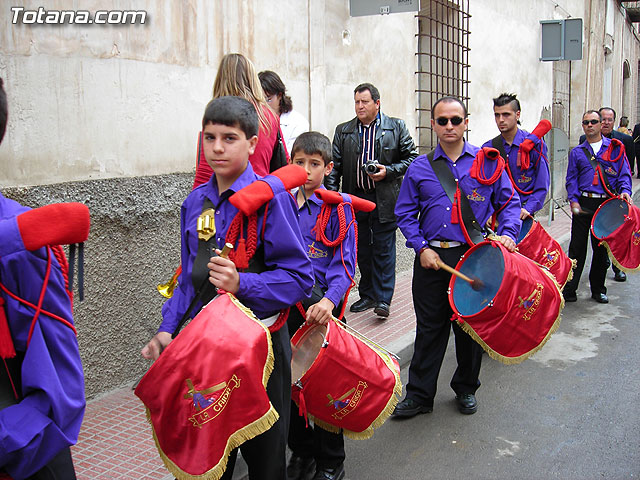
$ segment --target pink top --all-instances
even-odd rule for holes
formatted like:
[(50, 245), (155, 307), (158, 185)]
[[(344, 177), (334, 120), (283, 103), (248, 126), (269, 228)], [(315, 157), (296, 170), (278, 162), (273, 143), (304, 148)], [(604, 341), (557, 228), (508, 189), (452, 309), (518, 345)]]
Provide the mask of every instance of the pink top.
[[(262, 106), (263, 112), (267, 118), (271, 128), (269, 134), (261, 125), (258, 136), (258, 142), (254, 153), (248, 157), (255, 173), (261, 176), (266, 176), (269, 172), (269, 167), (277, 137), (277, 133), (280, 129), (280, 123), (278, 118), (267, 106)], [(203, 132), (200, 132), (198, 143), (198, 163), (195, 176), (193, 188), (207, 182), (210, 178), (213, 172), (211, 168), (206, 161), (202, 146), (202, 142)]]

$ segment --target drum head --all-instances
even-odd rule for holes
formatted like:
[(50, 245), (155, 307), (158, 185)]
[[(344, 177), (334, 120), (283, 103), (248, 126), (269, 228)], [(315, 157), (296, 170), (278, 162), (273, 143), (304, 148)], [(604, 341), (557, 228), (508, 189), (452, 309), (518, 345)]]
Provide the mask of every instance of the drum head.
[(469, 251), (459, 271), (473, 279), (477, 279), (482, 282), (481, 287), (474, 290), (470, 283), (456, 277), (452, 294), (453, 302), (459, 313), (463, 316), (468, 316), (478, 313), (488, 305), (495, 297), (502, 283), (504, 272), (504, 259), (500, 249), (487, 242)]
[(521, 229), (519, 235), (517, 239), (516, 244), (519, 244), (525, 237), (530, 230), (533, 224), (533, 219), (531, 216), (527, 216), (522, 222)]
[(291, 374), (292, 382), (299, 380), (304, 375), (314, 362), (319, 354), (325, 339), (327, 331), (327, 325), (313, 325), (307, 329), (296, 344), (292, 346)]
[(600, 239), (610, 236), (618, 227), (624, 223), (624, 216), (629, 214), (629, 206), (624, 200), (616, 198), (604, 202), (599, 208), (593, 220), (593, 234)]

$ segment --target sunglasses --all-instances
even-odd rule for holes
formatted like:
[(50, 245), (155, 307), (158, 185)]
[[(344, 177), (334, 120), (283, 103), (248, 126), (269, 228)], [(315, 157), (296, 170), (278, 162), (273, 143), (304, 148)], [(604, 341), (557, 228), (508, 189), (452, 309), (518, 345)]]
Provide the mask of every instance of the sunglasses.
[(436, 120), (437, 124), (441, 126), (446, 126), (450, 120), (453, 126), (457, 126), (461, 124), (462, 123), (464, 119), (462, 117), (456, 116), (451, 118), (443, 117), (438, 117)]
[(600, 123), (600, 120), (593, 119), (591, 120), (583, 120), (581, 124), (586, 126), (590, 124), (592, 125), (596, 125), (596, 124)]

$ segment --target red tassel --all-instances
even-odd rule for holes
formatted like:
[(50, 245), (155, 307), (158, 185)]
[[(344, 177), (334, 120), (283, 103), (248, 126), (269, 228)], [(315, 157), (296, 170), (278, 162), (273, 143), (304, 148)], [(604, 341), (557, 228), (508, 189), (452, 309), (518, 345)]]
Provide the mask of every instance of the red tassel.
[(454, 196), (454, 202), (452, 206), (451, 217), (451, 223), (454, 224), (458, 224), (459, 222), (458, 209), (458, 202), (459, 190), (457, 190), (455, 195)]
[(299, 392), (299, 397), (298, 401), (299, 405), (299, 414), (300, 416), (304, 416), (305, 420), (306, 427), (308, 428), (309, 426), (307, 412), (306, 404), (302, 388), (301, 388)]
[(246, 248), (245, 239), (241, 238), (238, 242), (235, 252), (234, 262), (237, 269), (244, 269), (248, 268), (248, 261), (246, 253)]
[(593, 178), (592, 185), (598, 185), (598, 171), (594, 172), (594, 176)]
[(0, 296), (0, 357), (4, 359), (16, 357), (16, 354), (13, 342), (11, 336), (4, 309), (4, 299)]

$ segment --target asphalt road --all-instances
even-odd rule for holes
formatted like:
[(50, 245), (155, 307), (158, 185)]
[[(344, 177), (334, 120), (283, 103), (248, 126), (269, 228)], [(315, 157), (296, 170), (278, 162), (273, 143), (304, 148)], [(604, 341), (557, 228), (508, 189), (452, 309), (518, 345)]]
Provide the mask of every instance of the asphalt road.
[[(519, 365), (506, 366), (484, 355), (480, 379), (482, 384), (477, 393), (479, 408), (475, 415), (468, 416), (458, 413), (449, 382), (455, 368), (454, 348), (451, 341), (441, 372), (433, 413), (420, 415), (408, 420), (389, 419), (368, 441), (347, 440), (346, 479), (564, 479), (632, 479), (640, 477), (640, 381), (638, 376), (640, 369), (640, 274), (630, 275), (626, 283), (615, 283), (609, 270), (607, 282), (610, 304), (601, 305), (590, 299), (588, 285), (583, 281), (578, 292), (579, 302), (566, 304), (559, 329), (539, 352)], [(406, 383), (406, 367), (402, 373)]]

